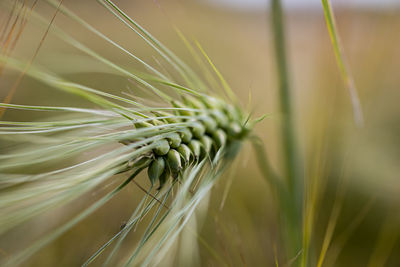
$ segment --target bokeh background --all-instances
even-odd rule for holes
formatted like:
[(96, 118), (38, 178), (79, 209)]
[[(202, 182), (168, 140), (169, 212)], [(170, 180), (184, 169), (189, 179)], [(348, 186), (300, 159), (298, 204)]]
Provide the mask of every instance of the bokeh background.
[[(353, 120), (350, 98), (339, 74), (326, 26), (320, 1), (284, 0), (288, 56), (296, 127), (296, 132), (303, 173), (308, 185), (317, 185), (316, 213), (312, 236), (314, 257), (318, 255), (335, 203), (342, 201), (337, 224), (324, 266), (400, 266), (400, 261), (400, 117), (400, 5), (398, 1), (332, 1), (344, 50), (360, 96), (365, 119), (365, 127), (355, 128)], [(269, 1), (222, 0), (216, 1), (167, 0), (163, 1), (117, 1), (120, 7), (191, 65), (193, 60), (174, 30), (175, 25), (189, 38), (198, 40), (242, 101), (242, 105), (257, 116), (268, 114), (267, 118), (257, 125), (255, 131), (264, 141), (271, 164), (278, 173), (282, 172), (280, 138), (280, 116), (269, 5)], [(251, 145), (246, 143), (235, 165), (218, 183), (211, 196), (205, 216), (198, 221), (198, 254), (192, 258), (191, 266), (273, 266), (276, 257), (281, 267), (290, 263), (283, 253), (278, 234), (279, 224), (275, 214), (277, 208), (267, 183), (259, 171)], [(118, 196), (31, 259), (25, 266), (75, 266), (82, 263), (116, 232), (128, 218), (136, 202), (144, 193), (133, 184)], [(132, 83), (123, 77), (116, 76), (56, 38), (49, 33), (35, 61), (73, 80), (114, 93), (131, 90)], [(81, 1), (65, 0), (63, 4), (139, 56), (154, 62), (152, 50), (94, 1)], [(25, 77), (13, 98), (13, 103), (65, 105), (86, 106), (82, 100), (50, 90)], [(61, 14), (54, 21), (76, 38), (117, 63), (132, 69), (140, 68), (137, 64)], [(65, 207), (51, 212), (25, 226), (25, 232), (41, 233), (42, 229), (53, 227), (97, 197), (100, 190)], [(17, 57), (28, 58), (44, 32), (32, 20), (28, 25), (17, 46), (15, 53)], [(8, 247), (17, 247), (24, 234), (4, 236), (0, 239), (0, 250), (6, 255)], [(4, 98), (15, 76), (5, 73), (0, 82), (0, 99)], [(35, 119), (36, 114), (30, 113), (21, 118), (21, 112), (7, 111), (5, 119), (14, 120)], [(54, 10), (40, 1), (36, 9), (49, 19)], [(131, 233), (131, 242), (135, 240), (135, 233)], [(316, 266), (312, 260), (309, 266)]]

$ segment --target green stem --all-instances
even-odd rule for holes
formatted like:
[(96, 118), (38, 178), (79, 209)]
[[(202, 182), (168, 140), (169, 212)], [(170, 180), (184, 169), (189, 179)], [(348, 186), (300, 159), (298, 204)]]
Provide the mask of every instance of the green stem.
[(282, 212), (283, 219), (286, 224), (287, 228), (285, 232), (288, 248), (289, 256), (294, 256), (300, 250), (301, 230), (302, 194), (302, 188), (300, 172), (298, 171), (296, 145), (292, 108), (288, 66), (285, 45), (284, 25), (282, 5), (280, 0), (271, 0), (272, 20), (276, 61), (278, 76), (280, 109), (282, 117), (281, 129), (282, 137), (283, 160), (287, 187), (287, 194), (285, 203), (281, 203), (285, 208)]
[(272, 13), (273, 27), (275, 51), (277, 68), (278, 72), (279, 92), (280, 110), (283, 117), (281, 126), (282, 136), (282, 144), (284, 155), (286, 175), (288, 185), (291, 192), (293, 193), (295, 181), (294, 151), (293, 123), (291, 101), (289, 78), (286, 55), (284, 30), (282, 9), (280, 0), (272, 0)]

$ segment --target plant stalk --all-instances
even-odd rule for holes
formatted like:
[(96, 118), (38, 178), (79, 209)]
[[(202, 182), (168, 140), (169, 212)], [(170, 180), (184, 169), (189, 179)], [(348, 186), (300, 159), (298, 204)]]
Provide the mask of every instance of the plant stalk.
[(301, 177), (297, 162), (297, 148), (295, 134), (294, 121), (292, 107), (292, 99), (290, 87), (290, 81), (286, 49), (284, 18), (281, 0), (271, 0), (272, 22), (272, 28), (274, 40), (275, 57), (276, 63), (279, 88), (279, 96), (280, 110), (282, 118), (281, 127), (281, 138), (283, 153), (283, 161), (284, 175), (286, 179), (287, 190), (280, 193), (286, 194), (285, 199), (281, 204), (282, 219), (287, 231), (284, 233), (286, 244), (288, 247), (288, 257), (294, 257), (300, 251), (301, 245), (301, 228), (302, 221), (301, 217), (302, 209), (302, 188)]

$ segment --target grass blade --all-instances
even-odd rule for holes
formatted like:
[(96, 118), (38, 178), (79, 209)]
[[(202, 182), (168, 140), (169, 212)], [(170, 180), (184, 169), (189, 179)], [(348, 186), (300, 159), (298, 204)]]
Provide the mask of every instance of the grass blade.
[(329, 0), (321, 0), (325, 16), (327, 26), (333, 47), (338, 66), (343, 80), (349, 92), (353, 110), (354, 120), (358, 127), (362, 127), (364, 119), (361, 105), (360, 101), (355, 84), (355, 83), (347, 63), (343, 48), (341, 44), (339, 36), (336, 29), (337, 29), (335, 18), (333, 13), (331, 4)]

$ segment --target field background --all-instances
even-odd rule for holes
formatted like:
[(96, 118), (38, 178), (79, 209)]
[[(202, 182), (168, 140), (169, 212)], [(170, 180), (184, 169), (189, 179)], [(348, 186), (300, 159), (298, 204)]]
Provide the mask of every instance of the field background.
[[(297, 136), (307, 187), (315, 185), (317, 189), (316, 218), (313, 228), (314, 256), (318, 256), (333, 204), (338, 200), (337, 188), (344, 188), (343, 205), (324, 266), (375, 266), (387, 259), (387, 266), (399, 266), (400, 262), (400, 198), (400, 9), (360, 9), (339, 7), (335, 9), (340, 33), (349, 64), (359, 91), (365, 117), (365, 128), (356, 129), (353, 122), (350, 101), (338, 71), (322, 11), (318, 8), (290, 10), (287, 15), (286, 27)], [(263, 139), (273, 166), (279, 173), (280, 167), (279, 127), (280, 121), (270, 18), (268, 10), (248, 11), (233, 10), (192, 1), (119, 1), (121, 7), (160, 40), (190, 64), (193, 60), (172, 28), (174, 24), (189, 38), (197, 39), (229, 82), (246, 107), (257, 116), (268, 114), (267, 118), (256, 126), (255, 132)], [(275, 215), (276, 204), (270, 196), (269, 189), (258, 169), (251, 145), (246, 143), (233, 169), (225, 174), (212, 193), (206, 215), (197, 222), (199, 233), (199, 253), (191, 258), (191, 266), (272, 266), (276, 255), (282, 267), (288, 262), (281, 250)], [(137, 200), (144, 195), (133, 183), (119, 195), (88, 218), (35, 256), (25, 266), (75, 266), (80, 264), (115, 233), (128, 218)], [(134, 86), (123, 77), (98, 72), (107, 70), (49, 34), (35, 62), (69, 78), (114, 93), (133, 90)], [(150, 60), (155, 53), (94, 1), (79, 1), (65, 0), (64, 4), (140, 57)], [(40, 234), (44, 225), (51, 228), (96, 198), (98, 191), (62, 209), (56, 210), (26, 225), (23, 231), (0, 237), (0, 249), (6, 256), (8, 247), (17, 247), (25, 233)], [(86, 105), (81, 100), (51, 90), (25, 77), (12, 101), (19, 104)], [(122, 55), (60, 14), (55, 23), (92, 48), (118, 63), (133, 69), (138, 67), (132, 60)], [(43, 33), (33, 23), (28, 25), (15, 51), (16, 57), (29, 58)], [(0, 81), (0, 99), (4, 98), (14, 77), (7, 72)], [(27, 113), (23, 119), (20, 112), (7, 111), (5, 119), (14, 120), (35, 119), (36, 114)], [(40, 3), (36, 9), (50, 17), (54, 10)], [(230, 189), (225, 202), (223, 195), (228, 184)], [(135, 233), (131, 233), (131, 241), (135, 240)]]

